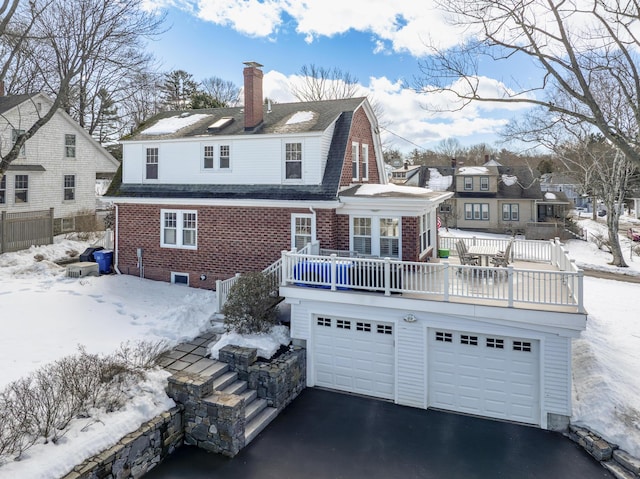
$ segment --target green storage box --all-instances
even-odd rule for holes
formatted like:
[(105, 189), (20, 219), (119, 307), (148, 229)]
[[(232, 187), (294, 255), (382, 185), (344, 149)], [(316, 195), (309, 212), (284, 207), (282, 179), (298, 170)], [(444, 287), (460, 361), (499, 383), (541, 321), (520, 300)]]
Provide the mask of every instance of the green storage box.
[(441, 258), (448, 258), (449, 256), (449, 249), (438, 249), (438, 257)]

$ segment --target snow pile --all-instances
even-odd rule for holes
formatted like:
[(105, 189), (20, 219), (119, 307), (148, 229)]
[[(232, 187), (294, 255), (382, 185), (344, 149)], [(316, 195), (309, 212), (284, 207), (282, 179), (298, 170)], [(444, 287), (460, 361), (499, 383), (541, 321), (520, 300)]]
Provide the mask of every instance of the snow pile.
[(122, 410), (116, 412), (92, 411), (92, 417), (75, 419), (70, 423), (67, 433), (55, 444), (37, 444), (27, 450), (20, 461), (8, 462), (0, 467), (0, 478), (41, 479), (56, 479), (65, 475), (74, 467), (90, 457), (112, 446), (127, 434), (139, 428), (141, 424), (157, 416), (176, 405), (166, 394), (165, 390), (168, 372), (160, 370), (147, 372), (147, 378), (136, 385), (130, 392), (130, 398)]
[(276, 353), (281, 346), (287, 346), (290, 342), (289, 328), (285, 326), (280, 325), (273, 327), (272, 331), (268, 334), (239, 335), (238, 333), (232, 332), (224, 333), (220, 338), (210, 349), (210, 354), (213, 359), (218, 359), (219, 351), (222, 347), (231, 344), (237, 346), (257, 349), (257, 355), (262, 358), (269, 359)]
[(554, 193), (550, 192), (545, 192), (544, 194), (544, 198), (547, 200), (556, 200), (557, 198), (557, 197)]
[(296, 113), (289, 118), (285, 124), (288, 125), (294, 124), (301, 123), (313, 120), (314, 116), (314, 113), (310, 111), (301, 111)]
[(428, 189), (435, 191), (447, 191), (451, 185), (453, 180), (453, 175), (443, 175), (435, 168), (429, 168), (429, 174)]
[(205, 114), (192, 114), (185, 116), (183, 114), (161, 119), (157, 123), (139, 133), (145, 135), (158, 135), (175, 133), (181, 129), (194, 124), (210, 116)]
[(355, 194), (356, 195), (370, 196), (395, 194), (412, 195), (424, 195), (431, 192), (431, 190), (424, 188), (390, 184), (383, 185), (381, 184), (364, 184), (359, 186)]
[(501, 177), (503, 183), (507, 186), (511, 186), (517, 183), (519, 181), (518, 180), (517, 176), (504, 174)]
[(459, 174), (466, 175), (475, 175), (488, 174), (489, 171), (487, 167), (481, 166), (470, 166), (466, 167), (460, 167), (458, 171)]

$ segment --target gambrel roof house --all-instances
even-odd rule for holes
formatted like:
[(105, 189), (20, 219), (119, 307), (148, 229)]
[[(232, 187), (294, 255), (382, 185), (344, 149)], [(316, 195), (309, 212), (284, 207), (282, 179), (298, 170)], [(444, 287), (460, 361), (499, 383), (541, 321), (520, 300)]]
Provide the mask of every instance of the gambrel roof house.
[[(280, 282), (280, 294), (291, 308), (291, 337), (307, 349), (307, 385), (369, 395), (420, 408), (432, 407), (521, 422), (547, 428), (561, 428), (571, 414), (571, 341), (585, 326), (581, 277), (558, 244), (517, 242), (508, 258), (545, 261), (544, 272), (462, 265), (455, 258), (439, 260), (437, 248), (455, 251), (455, 239), (438, 236), (437, 210), (454, 192), (386, 183), (377, 121), (366, 98), (283, 104), (263, 104), (261, 65), (249, 62), (244, 70), (245, 107), (166, 112), (151, 119), (123, 141), (122, 179), (108, 193), (116, 206), (116, 268), (120, 273), (214, 289), (222, 299), (236, 274), (273, 267)], [(487, 243), (481, 252), (505, 250), (505, 244)]]
[[(0, 181), (0, 211), (15, 214), (31, 213), (53, 208), (54, 232), (74, 230), (77, 219), (95, 216), (96, 199), (95, 195), (96, 175), (101, 174), (113, 175), (119, 167), (119, 162), (97, 142), (65, 112), (59, 109), (50, 121), (40, 128), (36, 134), (27, 141), (18, 158), (11, 163), (4, 177)], [(16, 135), (29, 129), (52, 102), (45, 94), (38, 93), (7, 96), (0, 96), (0, 142), (4, 151), (15, 142)]]

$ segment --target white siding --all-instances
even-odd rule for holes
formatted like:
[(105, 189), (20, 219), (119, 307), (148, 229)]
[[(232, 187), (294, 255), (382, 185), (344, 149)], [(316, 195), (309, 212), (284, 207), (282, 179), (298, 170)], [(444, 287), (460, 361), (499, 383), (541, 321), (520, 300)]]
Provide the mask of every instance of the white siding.
[(425, 347), (426, 343), (425, 328), (418, 323), (406, 323), (398, 322), (396, 329), (397, 378), (396, 383), (398, 404), (423, 408), (426, 407), (426, 368), (427, 364)]
[(310, 319), (308, 310), (303, 304), (293, 304), (291, 307), (291, 312), (290, 333), (292, 338), (308, 340), (310, 337)]
[[(395, 298), (347, 293), (343, 292), (332, 294), (340, 296), (340, 303), (331, 301), (332, 293), (325, 291), (312, 291), (307, 288), (284, 288), (287, 299), (301, 303), (292, 305), (291, 330), (292, 338), (310, 339), (310, 317), (323, 316), (327, 317), (358, 318), (374, 321), (382, 321), (394, 324), (395, 336), (396, 372), (395, 403), (422, 408), (427, 407), (428, 353), (426, 334), (430, 328), (441, 328), (472, 333), (530, 340), (539, 348), (540, 353), (538, 381), (541, 386), (537, 395), (542, 428), (546, 426), (545, 418), (548, 413), (571, 416), (571, 373), (570, 352), (572, 331), (567, 329), (565, 337), (559, 327), (555, 332), (548, 331), (548, 326), (542, 324), (538, 329), (532, 322), (526, 327), (521, 323), (513, 323), (507, 320), (499, 321), (491, 317), (478, 317), (474, 319), (456, 312), (460, 305), (437, 303), (437, 312), (426, 312), (421, 309), (425, 302)], [(308, 363), (309, 385), (313, 385), (313, 345), (309, 343)], [(408, 323), (402, 319), (411, 311), (417, 321)], [(541, 321), (546, 313), (540, 312)], [(302, 296), (295, 297), (298, 290)]]
[(544, 373), (544, 391), (543, 395), (544, 407), (547, 412), (568, 416), (571, 416), (571, 368), (570, 361), (571, 339), (563, 337), (548, 335), (544, 343), (544, 348), (542, 357)]
[[(124, 161), (123, 176), (123, 183), (140, 183), (145, 182), (144, 178), (147, 147), (159, 147), (158, 179), (149, 182), (172, 184), (282, 184), (284, 176), (284, 145), (288, 142), (301, 142), (303, 146), (303, 184), (321, 184), (326, 159), (321, 143), (324, 139), (319, 132), (313, 136), (293, 136), (271, 135), (232, 137), (226, 138), (214, 137), (206, 139), (199, 138), (189, 139), (124, 143), (123, 152)], [(202, 170), (202, 153), (204, 145), (230, 145), (230, 170)]]
[[(91, 139), (82, 133), (79, 126), (61, 113), (57, 113), (49, 122), (39, 129), (37, 133), (25, 143), (25, 157), (20, 157), (11, 164), (15, 167), (22, 165), (41, 165), (47, 171), (24, 171), (12, 169), (7, 172), (6, 204), (0, 205), (0, 210), (12, 212), (43, 210), (53, 207), (55, 218), (71, 216), (84, 211), (95, 212), (95, 195), (96, 171), (116, 172), (117, 164), (109, 160), (109, 156)], [(32, 103), (26, 102), (19, 106), (20, 111), (12, 110), (5, 114), (5, 118), (19, 129), (27, 130), (36, 120), (35, 107)], [(15, 204), (15, 175), (28, 175), (28, 203)], [(64, 175), (75, 175), (75, 200), (64, 201)], [(65, 134), (76, 134), (76, 157), (72, 158), (65, 158)], [(4, 127), (0, 136), (0, 145), (10, 145), (12, 141), (12, 127)], [(42, 104), (43, 110), (48, 105)]]

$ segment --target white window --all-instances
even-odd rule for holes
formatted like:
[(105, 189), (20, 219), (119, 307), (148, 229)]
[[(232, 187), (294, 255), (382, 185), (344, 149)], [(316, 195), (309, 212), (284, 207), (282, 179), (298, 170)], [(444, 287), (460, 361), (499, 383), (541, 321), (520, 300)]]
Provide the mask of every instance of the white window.
[(390, 257), (397, 258), (399, 255), (399, 218), (380, 218), (379, 222), (380, 240), (379, 255), (383, 257)]
[(65, 158), (76, 158), (76, 134), (65, 134)]
[(28, 175), (15, 175), (15, 203), (28, 203), (28, 188), (29, 186)]
[(230, 169), (230, 145), (219, 145), (219, 169)]
[[(15, 145), (19, 136), (25, 133), (25, 130), (21, 129), (12, 129), (12, 145)], [(19, 156), (23, 157), (26, 156), (26, 145), (24, 145), (20, 148), (19, 155)]]
[(354, 217), (352, 224), (353, 228), (352, 237), (353, 246), (350, 248), (361, 254), (370, 255), (372, 254), (372, 237), (371, 218), (362, 218)]
[(423, 215), (418, 218), (419, 222), (420, 238), (420, 249), (421, 253), (425, 253), (431, 245), (431, 231), (430, 227), (431, 223), (431, 213), (426, 213), (428, 214)]
[(473, 177), (464, 177), (464, 190), (473, 190)]
[(352, 146), (352, 180), (356, 182), (359, 178), (359, 143), (353, 141)]
[(362, 146), (361, 165), (362, 165), (361, 170), (361, 174), (362, 180), (368, 180), (368, 169), (369, 153), (369, 149), (367, 144), (363, 144)]
[(146, 179), (158, 179), (159, 148), (155, 147), (156, 148), (146, 148)]
[(519, 204), (503, 204), (502, 209), (503, 221), (519, 221)]
[(485, 203), (465, 203), (465, 220), (476, 220), (489, 221), (489, 205)]
[(75, 200), (75, 175), (64, 175), (64, 184), (63, 182), (64, 195), (63, 197), (65, 201), (71, 201)]
[(483, 191), (488, 191), (489, 189), (489, 178), (487, 177), (480, 177), (480, 190)]
[(161, 246), (168, 247), (191, 249), (197, 249), (197, 212), (192, 210), (161, 210)]
[(302, 143), (285, 143), (285, 179), (290, 180), (302, 179)]
[(211, 145), (205, 145), (203, 151), (203, 167), (206, 171), (214, 168), (214, 158), (215, 146)]
[(400, 218), (378, 217), (353, 217), (351, 221), (351, 244), (350, 248), (360, 254), (385, 257), (399, 258), (401, 254), (401, 227)]
[(292, 246), (299, 250), (303, 248), (309, 243), (315, 241), (315, 227), (313, 215), (297, 214), (292, 214)]

